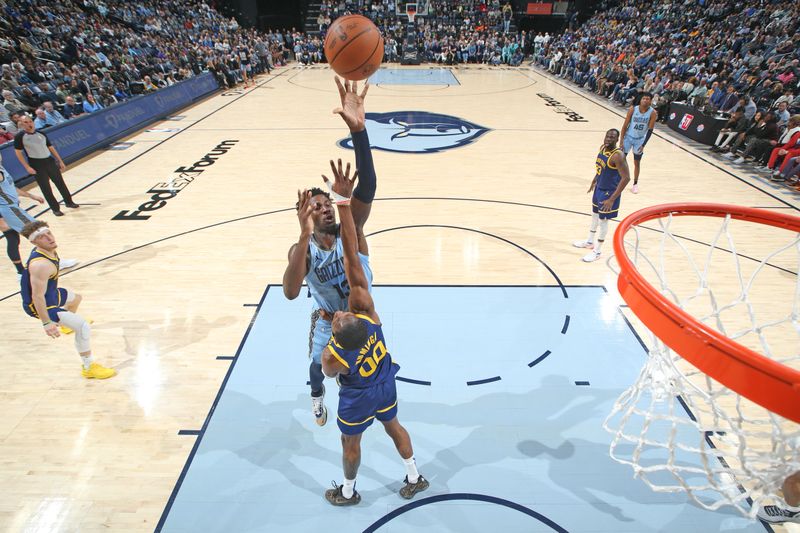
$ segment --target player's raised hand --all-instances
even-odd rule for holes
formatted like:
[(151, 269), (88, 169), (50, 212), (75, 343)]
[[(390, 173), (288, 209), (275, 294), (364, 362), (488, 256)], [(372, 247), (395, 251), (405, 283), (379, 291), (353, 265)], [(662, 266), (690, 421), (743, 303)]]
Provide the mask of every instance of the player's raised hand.
[(307, 235), (313, 234), (314, 225), (312, 215), (314, 208), (311, 201), (311, 192), (307, 190), (302, 191), (298, 190), (297, 216), (301, 227), (301, 232)]
[(345, 200), (349, 201), (352, 195), (353, 188), (359, 172), (356, 170), (351, 179), (349, 176), (352, 165), (348, 162), (344, 171), (342, 165), (342, 160), (338, 158), (338, 164), (331, 159), (330, 164), (334, 178), (333, 184), (324, 174), (322, 177), (325, 183), (334, 194), (336, 203), (341, 203)]
[(351, 132), (358, 132), (365, 130), (365, 114), (364, 101), (370, 84), (366, 81), (362, 93), (358, 94), (357, 82), (345, 80), (343, 82), (339, 77), (335, 77), (335, 81), (339, 92), (341, 102), (341, 106), (335, 109), (333, 113), (341, 115)]

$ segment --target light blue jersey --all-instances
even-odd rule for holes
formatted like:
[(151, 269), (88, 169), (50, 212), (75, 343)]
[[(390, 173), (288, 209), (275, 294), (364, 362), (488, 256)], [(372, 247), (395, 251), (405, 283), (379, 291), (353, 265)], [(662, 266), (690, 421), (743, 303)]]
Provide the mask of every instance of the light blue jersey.
[(14, 181), (12, 177), (2, 165), (2, 161), (0, 158), (0, 179), (3, 179), (0, 182), (0, 206), (5, 206), (18, 205), (19, 201), (18, 195)]
[[(348, 299), (350, 291), (344, 268), (344, 257), (341, 237), (337, 234), (334, 246), (331, 250), (322, 249), (312, 238), (309, 244), (309, 271), (305, 278), (311, 295), (314, 301), (313, 306), (311, 330), (309, 340), (309, 356), (316, 363), (321, 363), (321, 354), (331, 337), (331, 323), (321, 317), (318, 310), (322, 309), (331, 315), (337, 311), (347, 311), (349, 306)], [(371, 286), (373, 277), (369, 263), (369, 257), (359, 253), (359, 258), (371, 292)]]
[(640, 112), (640, 106), (636, 105), (634, 109), (629, 126), (626, 132), (625, 138), (636, 141), (643, 141), (647, 134), (650, 120), (652, 115), (655, 112), (651, 106), (644, 112)]
[[(309, 271), (305, 278), (311, 294), (315, 302), (315, 308), (322, 309), (331, 314), (337, 311), (348, 311), (348, 298), (350, 291), (344, 268), (344, 257), (341, 237), (337, 234), (333, 249), (327, 250), (320, 247), (312, 237), (309, 244)], [(371, 290), (372, 274), (369, 264), (369, 257), (359, 253), (359, 257)]]
[(0, 159), (0, 216), (13, 231), (21, 232), (25, 224), (33, 221), (33, 218), (24, 210), (19, 207), (19, 199), (16, 186), (12, 177), (5, 169)]

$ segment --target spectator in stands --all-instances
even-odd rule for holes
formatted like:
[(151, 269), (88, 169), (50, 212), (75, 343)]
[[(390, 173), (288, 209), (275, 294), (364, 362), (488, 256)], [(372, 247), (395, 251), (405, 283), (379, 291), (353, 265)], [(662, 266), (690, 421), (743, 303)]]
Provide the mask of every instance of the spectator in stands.
[(39, 91), (38, 96), (40, 103), (48, 102), (57, 102), (59, 101), (58, 97), (53, 89), (48, 82), (42, 82), (38, 84)]
[(30, 108), (24, 104), (18, 99), (15, 97), (13, 92), (9, 90), (4, 90), (2, 93), (4, 98), (3, 102), (3, 106), (7, 109), (9, 113), (20, 112), (26, 112), (30, 110)]
[(66, 118), (57, 110), (56, 110), (52, 101), (46, 101), (42, 107), (44, 111), (47, 123), (50, 125), (56, 125), (65, 122)]
[(52, 125), (47, 123), (47, 119), (43, 108), (39, 107), (35, 111), (34, 125), (37, 130), (42, 130)]
[(5, 124), (0, 124), (0, 145), (13, 141), (14, 138), (14, 134), (7, 131)]
[(510, 26), (513, 16), (513, 10), (509, 2), (506, 2), (502, 9), (503, 27), (503, 33), (508, 34), (510, 31)]
[(100, 103), (96, 101), (94, 94), (90, 92), (86, 94), (86, 98), (83, 102), (83, 108), (84, 112), (88, 113), (92, 113), (98, 111), (104, 107)]
[(729, 143), (739, 135), (744, 133), (748, 128), (750, 124), (750, 120), (746, 116), (743, 110), (737, 110), (722, 129), (720, 131), (714, 144), (710, 150), (716, 152), (721, 152), (726, 150)]
[[(786, 130), (780, 138), (777, 145), (772, 149), (767, 165), (767, 169), (773, 172), (773, 179), (780, 182), (780, 172), (792, 157), (800, 156), (800, 115), (794, 115), (789, 119)], [(781, 163), (781, 167), (777, 166)]]
[[(740, 164), (748, 160), (756, 161), (763, 157), (769, 149), (777, 144), (780, 132), (775, 115), (771, 110), (764, 115), (762, 120), (756, 125), (754, 130), (749, 134), (745, 140), (745, 148), (741, 155), (733, 161), (736, 164)], [(735, 156), (735, 145), (726, 156), (731, 157)]]
[(63, 107), (63, 115), (66, 119), (70, 119), (84, 114), (83, 106), (76, 103), (74, 96), (67, 96), (65, 99), (65, 103)]
[(61, 174), (65, 166), (55, 147), (51, 143), (46, 134), (36, 130), (33, 122), (30, 117), (24, 116), (19, 121), (20, 132), (14, 138), (14, 146), (17, 158), (28, 173), (35, 175), (37, 183), (54, 215), (63, 216), (58, 203), (53, 194), (50, 184), (51, 179), (62, 195), (66, 207), (78, 209), (79, 205), (74, 202)]
[(781, 101), (777, 106), (775, 113), (777, 119), (777, 123), (778, 127), (782, 127), (786, 125), (790, 118), (790, 114), (787, 109), (788, 105), (786, 101)]

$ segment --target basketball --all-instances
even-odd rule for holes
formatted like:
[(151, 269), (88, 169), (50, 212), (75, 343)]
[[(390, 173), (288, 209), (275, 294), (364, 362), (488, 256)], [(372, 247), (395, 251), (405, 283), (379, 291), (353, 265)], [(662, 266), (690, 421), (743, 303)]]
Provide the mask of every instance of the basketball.
[(336, 19), (330, 27), (324, 42), (324, 52), (327, 60), (333, 70), (339, 75), (350, 81), (357, 81), (366, 79), (377, 70), (382, 60), (384, 52), (384, 41), (377, 27), (366, 17), (359, 15), (348, 15)]

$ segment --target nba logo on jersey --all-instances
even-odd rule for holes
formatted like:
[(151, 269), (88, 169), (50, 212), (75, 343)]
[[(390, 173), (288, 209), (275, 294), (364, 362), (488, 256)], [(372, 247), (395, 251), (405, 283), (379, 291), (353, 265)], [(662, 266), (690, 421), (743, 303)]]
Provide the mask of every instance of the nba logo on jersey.
[(688, 114), (684, 114), (683, 118), (682, 118), (679, 126), (681, 130), (687, 130), (689, 127), (692, 121), (693, 121), (694, 115), (690, 114), (686, 113)]
[[(366, 113), (366, 125), (372, 148), (399, 153), (435, 153), (473, 143), (490, 129), (453, 116), (429, 112), (407, 111), (375, 113)], [(344, 148), (353, 149), (352, 138), (339, 140), (338, 145)]]

